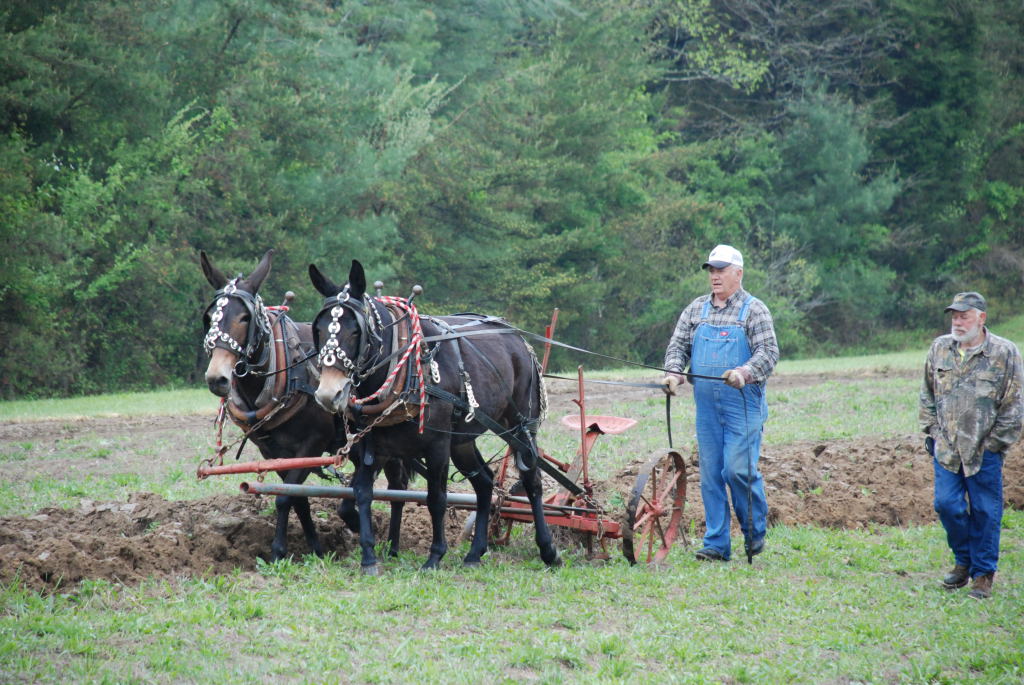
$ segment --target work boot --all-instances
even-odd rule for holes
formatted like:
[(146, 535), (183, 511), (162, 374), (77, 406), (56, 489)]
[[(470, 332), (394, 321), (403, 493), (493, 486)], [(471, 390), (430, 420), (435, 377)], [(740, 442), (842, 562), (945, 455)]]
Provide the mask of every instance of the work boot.
[(765, 543), (765, 539), (763, 536), (762, 538), (753, 542), (748, 548), (745, 542), (745, 550), (751, 558), (759, 554), (764, 550)]
[(716, 549), (708, 547), (706, 547), (695, 553), (695, 559), (702, 561), (721, 561), (723, 562), (728, 561), (722, 553)]
[(942, 580), (942, 584), (945, 589), (951, 590), (961, 588), (967, 584), (969, 577), (969, 571), (968, 567), (957, 564)]
[(979, 600), (990, 598), (992, 593), (992, 588), (994, 577), (994, 573), (975, 576), (972, 582), (972, 588), (967, 596)]

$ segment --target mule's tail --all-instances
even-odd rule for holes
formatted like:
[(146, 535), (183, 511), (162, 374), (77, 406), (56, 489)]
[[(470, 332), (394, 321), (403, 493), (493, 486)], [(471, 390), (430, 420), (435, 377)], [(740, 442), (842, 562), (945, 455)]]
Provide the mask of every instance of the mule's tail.
[(535, 351), (527, 340), (522, 339), (525, 346), (532, 360), (535, 373), (537, 391), (538, 395), (537, 399), (539, 411), (538, 420), (538, 425), (547, 419), (548, 407), (548, 400), (544, 375)]

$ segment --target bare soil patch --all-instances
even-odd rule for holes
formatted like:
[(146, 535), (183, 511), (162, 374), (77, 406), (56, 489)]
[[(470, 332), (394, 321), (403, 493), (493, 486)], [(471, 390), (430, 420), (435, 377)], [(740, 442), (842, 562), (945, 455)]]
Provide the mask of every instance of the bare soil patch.
[[(65, 590), (88, 578), (133, 583), (148, 577), (172, 578), (254, 570), (259, 557), (267, 558), (274, 530), (271, 498), (226, 494), (186, 501), (169, 501), (153, 493), (138, 492), (121, 502), (83, 501), (77, 509), (46, 508), (32, 515), (0, 518), (0, 583), (18, 578), (24, 586), (42, 590)], [(915, 435), (804, 443), (765, 448), (760, 465), (766, 481), (771, 523), (856, 528), (878, 525), (915, 525), (933, 522), (931, 463)], [(29, 444), (35, 458), (0, 462), (0, 479), (16, 483), (49, 473), (110, 474), (187, 465), (189, 454), (203, 454), (211, 431), (209, 417), (147, 417), (11, 423), (0, 425), (0, 451), (8, 454)], [(344, 558), (357, 542), (334, 513), (335, 501), (313, 500), (314, 512), (325, 548)], [(426, 556), (431, 529), (426, 507), (408, 504), (403, 519), (402, 548)], [(1024, 509), (1024, 450), (1019, 444), (1008, 455), (1003, 469), (1007, 506)], [(702, 535), (703, 521), (695, 454), (686, 455), (689, 477), (684, 529)], [(607, 481), (596, 484), (599, 503), (626, 500), (642, 462), (638, 460)], [(552, 416), (573, 411), (571, 384), (551, 396)], [(459, 539), (466, 513), (451, 511), (446, 529), (450, 544)], [(308, 551), (293, 517), (288, 548), (298, 555)], [(621, 400), (632, 392), (608, 385), (606, 390), (588, 391), (588, 398), (599, 402), (602, 392)], [(386, 530), (387, 512), (374, 511), (379, 540)], [(578, 543), (577, 538), (561, 531), (557, 539), (562, 547)], [(650, 390), (637, 390), (637, 397), (648, 397)], [(607, 512), (621, 521), (623, 511)]]

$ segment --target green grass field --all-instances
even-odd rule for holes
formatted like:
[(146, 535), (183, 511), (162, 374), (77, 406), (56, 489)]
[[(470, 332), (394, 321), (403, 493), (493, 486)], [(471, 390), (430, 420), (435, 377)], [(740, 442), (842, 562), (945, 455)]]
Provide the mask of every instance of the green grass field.
[[(677, 682), (682, 683), (1024, 683), (1024, 512), (1007, 511), (1003, 523), (1000, 568), (993, 599), (980, 603), (940, 589), (936, 579), (951, 563), (940, 526), (846, 530), (777, 526), (770, 530), (767, 551), (750, 565), (739, 554), (728, 564), (702, 565), (678, 546), (662, 568), (630, 567), (620, 558), (598, 565), (569, 552), (561, 569), (550, 571), (539, 562), (529, 529), (521, 527), (513, 544), (478, 570), (459, 567), (460, 548), (450, 550), (443, 571), (419, 573), (420, 557), (408, 553), (386, 563), (381, 578), (361, 577), (356, 558), (319, 560), (304, 558), (225, 576), (156, 581), (130, 587), (98, 580), (43, 596), (16, 583), (0, 586), (0, 682), (73, 683), (327, 683)], [(775, 444), (826, 438), (900, 435), (915, 431), (917, 379), (906, 373), (922, 364), (924, 350), (893, 355), (793, 362), (780, 365), (779, 374), (825, 373), (821, 383), (775, 390), (766, 441)], [(210, 395), (199, 390), (74, 400), (0, 403), (0, 420), (109, 415), (209, 413)], [(644, 419), (630, 438), (601, 446), (615, 458), (663, 445), (660, 399), (601, 408)], [(131, 489), (160, 491), (165, 473), (139, 473)], [(31, 494), (8, 490), (8, 511), (34, 511)], [(887, 381), (872, 375), (856, 381), (857, 369), (902, 369), (903, 373)], [(574, 438), (561, 432), (548, 435), (549, 451), (571, 448)], [(198, 497), (210, 492), (183, 484), (175, 497)], [(680, 436), (687, 432), (687, 408), (679, 407)], [(1011, 337), (1022, 341), (1024, 328), (1017, 319)]]
[(1024, 676), (1021, 575), (1024, 558), (1024, 516), (1015, 511), (1006, 517), (998, 594), (983, 604), (938, 588), (934, 577), (949, 557), (940, 530), (934, 526), (852, 532), (780, 527), (771, 530), (769, 550), (750, 565), (738, 560), (726, 565), (704, 565), (683, 554), (665, 568), (630, 567), (620, 561), (596, 566), (570, 556), (558, 571), (544, 570), (525, 540), (516, 543), (507, 562), (466, 571), (455, 565), (435, 573), (417, 572), (419, 560), (405, 555), (377, 579), (360, 576), (354, 561), (307, 560), (262, 567), (259, 573), (124, 586), (92, 581), (75, 593), (44, 596), (13, 586), (0, 588), (0, 657), (6, 682), (369, 682), (402, 683), (623, 682), (1018, 683)]

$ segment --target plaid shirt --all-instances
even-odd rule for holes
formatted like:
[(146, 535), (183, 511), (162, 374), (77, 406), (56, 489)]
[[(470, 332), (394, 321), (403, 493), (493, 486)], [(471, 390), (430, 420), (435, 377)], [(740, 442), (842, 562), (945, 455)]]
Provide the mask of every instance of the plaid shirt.
[(1012, 342), (986, 330), (986, 340), (978, 349), (961, 360), (958, 345), (951, 335), (939, 336), (933, 343), (928, 354), (920, 397), (919, 423), (923, 431), (935, 440), (935, 458), (947, 470), (957, 473), (962, 464), (965, 477), (970, 477), (980, 470), (984, 450), (1002, 454), (1020, 438), (1024, 421), (1024, 402), (1022, 398), (1024, 374), (1020, 352)]
[[(771, 315), (766, 305), (757, 299), (750, 303), (743, 326), (751, 352), (751, 358), (742, 366), (750, 372), (753, 382), (762, 383), (770, 376), (779, 358), (779, 349), (775, 334)], [(709, 294), (697, 298), (682, 311), (665, 353), (664, 368), (669, 371), (682, 373), (689, 364), (695, 330), (700, 323), (704, 303), (713, 296)], [(741, 288), (728, 299), (724, 307), (716, 308), (713, 302), (706, 322), (712, 325), (737, 325), (740, 310), (749, 293)]]

